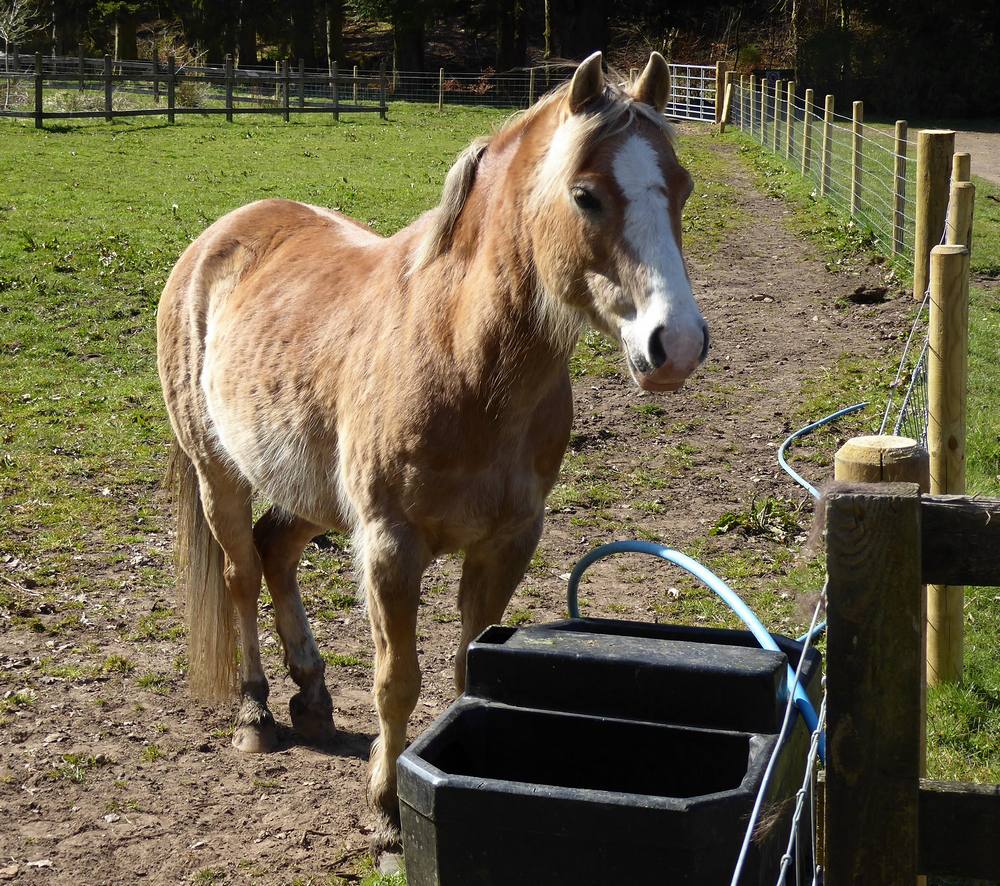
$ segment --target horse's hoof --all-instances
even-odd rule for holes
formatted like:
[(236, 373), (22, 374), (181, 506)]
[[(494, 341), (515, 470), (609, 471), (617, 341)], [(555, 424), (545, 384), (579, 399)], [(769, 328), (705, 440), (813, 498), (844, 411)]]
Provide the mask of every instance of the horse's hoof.
[(377, 865), (385, 855), (400, 855), (402, 851), (402, 843), (400, 829), (398, 823), (394, 822), (386, 814), (378, 814), (375, 827), (370, 837), (370, 853)]
[(251, 725), (238, 725), (235, 730), (232, 741), (233, 747), (243, 753), (269, 753), (275, 750), (278, 744), (277, 730), (273, 720)]
[(322, 745), (332, 742), (336, 736), (336, 728), (333, 720), (332, 709), (332, 704), (321, 706), (319, 710), (315, 706), (309, 707), (302, 698), (302, 694), (298, 693), (292, 697), (289, 703), (289, 709), (293, 727), (300, 737), (309, 743)]

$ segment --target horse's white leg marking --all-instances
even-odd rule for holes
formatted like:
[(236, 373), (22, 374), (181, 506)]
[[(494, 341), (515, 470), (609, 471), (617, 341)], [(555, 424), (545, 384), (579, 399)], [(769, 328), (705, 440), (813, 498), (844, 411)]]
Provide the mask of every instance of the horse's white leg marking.
[(228, 596), (238, 612), (240, 650), (239, 673), (241, 688), (241, 706), (237, 717), (233, 745), (244, 752), (265, 752), (273, 750), (277, 742), (274, 720), (267, 706), (269, 689), (260, 658), (257, 625), (257, 608), (261, 584), (261, 565), (252, 532), (251, 490), (244, 480), (235, 479), (222, 467), (198, 465), (201, 497), (206, 518), (216, 539), (225, 553), (225, 579)]
[(467, 646), (489, 625), (499, 623), (512, 594), (523, 577), (541, 535), (543, 519), (540, 514), (537, 521), (522, 533), (507, 540), (488, 540), (469, 547), (465, 553), (458, 597), (458, 605), (462, 618), (462, 631), (455, 662), (455, 679), (456, 693), (460, 694), (465, 688)]
[(704, 322), (694, 299), (678, 244), (671, 229), (668, 199), (679, 199), (678, 195), (667, 195), (667, 186), (654, 149), (644, 137), (634, 134), (627, 138), (614, 157), (613, 174), (626, 200), (624, 235), (626, 241), (646, 272), (645, 302), (636, 318), (623, 326), (623, 336), (631, 349), (644, 355), (654, 368), (660, 363), (650, 349), (651, 337), (660, 329), (663, 349), (669, 359), (678, 366), (696, 366), (704, 346)]
[(274, 604), (276, 626), (285, 650), (285, 659), (291, 675), (301, 691), (292, 698), (289, 706), (293, 724), (301, 736), (312, 741), (326, 741), (334, 736), (332, 700), (325, 683), (325, 665), (311, 631), (301, 598), (296, 578), (297, 566), (305, 546), (325, 528), (302, 519), (284, 514), (272, 508), (256, 522), (254, 538), (262, 560), (263, 570)]
[(356, 535), (362, 546), (359, 557), (362, 561), (375, 654), (374, 696), (380, 724), (380, 734), (372, 749), (369, 789), (369, 801), (380, 820), (371, 841), (375, 853), (399, 845), (399, 810), (396, 789), (396, 762), (405, 745), (407, 721), (419, 697), (421, 679), (416, 647), (416, 625), (421, 576), (431, 558), (426, 545), (414, 531), (398, 523), (367, 523)]

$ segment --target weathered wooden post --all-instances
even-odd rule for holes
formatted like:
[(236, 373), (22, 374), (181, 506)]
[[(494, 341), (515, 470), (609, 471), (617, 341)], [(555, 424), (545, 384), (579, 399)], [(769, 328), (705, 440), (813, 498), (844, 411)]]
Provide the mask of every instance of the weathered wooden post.
[(757, 119), (756, 107), (758, 103), (756, 91), (757, 85), (755, 75), (751, 74), (748, 79), (749, 119), (749, 133), (753, 136), (756, 130), (756, 117)]
[(81, 92), (85, 89), (85, 62), (84, 49), (82, 44), (78, 44), (78, 66), (79, 88)]
[(922, 301), (929, 284), (930, 262), (930, 251), (942, 241), (945, 227), (955, 140), (954, 130), (922, 130), (918, 133), (917, 152), (914, 263), (914, 299)]
[(152, 52), (152, 60), (151, 67), (153, 82), (152, 86), (154, 103), (158, 105), (161, 97), (160, 92), (160, 79), (158, 55), (158, 47), (154, 42)]
[(930, 490), (929, 469), (929, 455), (915, 440), (905, 437), (890, 435), (872, 435), (853, 438), (847, 441), (835, 454), (834, 477), (837, 482), (870, 483), (909, 482), (918, 484), (923, 492)]
[(953, 155), (952, 182), (961, 181), (971, 181), (971, 155), (967, 152), (957, 152)]
[(175, 56), (171, 53), (168, 57), (167, 82), (167, 104), (168, 108), (167, 115), (168, 124), (174, 124), (175, 120), (175, 97), (176, 75), (176, 61)]
[(339, 122), (339, 75), (338, 64), (335, 60), (331, 66), (332, 89), (333, 99), (333, 120)]
[(387, 107), (387, 90), (386, 63), (383, 57), (380, 66), (380, 104), (379, 115), (382, 120), (386, 119)]
[(233, 122), (233, 86), (234, 76), (233, 59), (231, 54), (227, 53), (225, 57), (225, 98), (226, 122)]
[(811, 176), (812, 152), (812, 119), (814, 95), (814, 91), (810, 88), (805, 90), (804, 104), (803, 137), (801, 171), (803, 176)]
[(113, 118), (112, 115), (112, 62), (110, 54), (104, 54), (103, 80), (104, 86), (104, 102), (105, 118), (106, 122), (111, 122)]
[(920, 548), (920, 499), (917, 484), (894, 483), (871, 486), (835, 487), (826, 497), (827, 563), (828, 581), (826, 826), (825, 831), (826, 861), (824, 883), (830, 886), (871, 882), (886, 886), (913, 886), (917, 876), (920, 751), (922, 666), (920, 636), (923, 623)]
[(353, 90), (352, 99), (354, 104), (357, 105), (358, 101), (358, 66), (354, 64), (352, 78), (353, 86)]
[(784, 154), (786, 161), (791, 159), (795, 141), (794, 128), (795, 130), (795, 90), (796, 86), (795, 81), (790, 80), (787, 84), (786, 109), (786, 127), (784, 149)]
[(771, 151), (776, 154), (779, 152), (782, 109), (783, 103), (782, 99), (784, 95), (784, 80), (780, 79), (775, 82), (773, 109), (773, 122)]
[(907, 120), (897, 120), (895, 124), (894, 149), (894, 199), (892, 243), (892, 255), (900, 255), (904, 248), (907, 141)]
[(444, 68), (439, 68), (438, 97), (437, 108), (438, 112), (442, 112), (444, 105)]
[(298, 65), (298, 98), (299, 108), (301, 109), (305, 107), (305, 72), (304, 59), (300, 57)]
[[(930, 454), (930, 482), (932, 494), (963, 494), (965, 489), (967, 364), (968, 342), (969, 250), (963, 245), (935, 245), (930, 254), (930, 303), (928, 361), (928, 447)], [(927, 679), (931, 684), (956, 681), (961, 677), (963, 658), (963, 618), (964, 588), (932, 585), (928, 589), (928, 628)]]
[(852, 153), (850, 213), (853, 216), (859, 213), (861, 204), (861, 198), (863, 167), (863, 102), (857, 100), (853, 103), (852, 124)]
[(290, 98), (290, 72), (288, 60), (284, 59), (281, 64), (282, 119), (284, 123), (289, 121)]
[(974, 203), (976, 190), (975, 186), (971, 181), (963, 180), (953, 181), (951, 186), (946, 227), (946, 243), (952, 245), (964, 245), (971, 251)]
[(528, 99), (528, 107), (532, 107), (535, 102), (536, 88), (536, 70), (533, 65), (529, 70)]
[(762, 147), (766, 147), (768, 112), (768, 81), (766, 77), (762, 77), (760, 87), (760, 140)]
[(746, 131), (746, 117), (747, 113), (746, 100), (747, 91), (746, 93), (747, 78), (745, 74), (741, 74), (739, 80), (739, 125), (741, 130)]
[(725, 76), (730, 67), (730, 63), (725, 61), (718, 61), (716, 64), (715, 83), (716, 87), (715, 96), (715, 123), (718, 124), (722, 122), (722, 113), (725, 90)]
[(732, 107), (734, 95), (734, 73), (730, 71), (726, 71), (724, 79), (724, 95), (722, 107), (720, 115), (719, 126), (720, 132), (724, 132), (732, 113)]
[(34, 63), (34, 125), (37, 130), (43, 128), (43, 82), (42, 59), (40, 52), (36, 52)]
[(832, 154), (832, 130), (835, 101), (833, 95), (827, 94), (825, 98), (821, 153), (821, 172), (819, 193), (821, 197), (826, 196), (829, 192), (831, 176)]

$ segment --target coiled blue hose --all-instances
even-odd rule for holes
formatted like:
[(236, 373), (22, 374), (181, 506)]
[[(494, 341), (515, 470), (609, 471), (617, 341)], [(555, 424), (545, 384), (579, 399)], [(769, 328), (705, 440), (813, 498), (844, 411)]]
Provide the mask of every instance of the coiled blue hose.
[[(580, 618), (578, 595), (579, 581), (586, 569), (596, 561), (617, 553), (641, 553), (653, 556), (674, 564), (687, 571), (720, 597), (743, 622), (763, 648), (774, 651), (781, 651), (774, 639), (750, 608), (724, 581), (702, 564), (680, 552), (657, 543), (634, 540), (615, 542), (599, 546), (581, 558), (570, 575), (567, 594), (567, 606), (571, 618)], [(789, 664), (787, 668), (786, 693), (792, 694), (796, 710), (801, 714), (810, 732), (814, 731), (818, 724), (818, 716), (812, 703), (802, 686), (796, 679), (794, 671)], [(825, 735), (821, 735), (819, 743), (820, 758), (825, 762)]]

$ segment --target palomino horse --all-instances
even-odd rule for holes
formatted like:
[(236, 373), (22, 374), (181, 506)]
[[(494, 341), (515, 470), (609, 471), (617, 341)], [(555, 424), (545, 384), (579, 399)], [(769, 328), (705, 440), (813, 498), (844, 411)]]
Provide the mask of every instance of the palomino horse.
[[(707, 327), (695, 303), (680, 247), (681, 210), (693, 181), (677, 160), (662, 113), (669, 93), (669, 69), (656, 52), (630, 90), (605, 82), (600, 53), (587, 58), (570, 81), (493, 135), (466, 148), (448, 174), (440, 205), (388, 239), (333, 211), (284, 200), (264, 200), (236, 210), (212, 225), (184, 252), (165, 286), (158, 312), (158, 368), (174, 434), (174, 475), (178, 484), (180, 581), (187, 588), (191, 684), (196, 695), (223, 699), (239, 684), (241, 700), (233, 743), (241, 751), (264, 752), (275, 747), (276, 733), (258, 647), (257, 608), (262, 574), (268, 583), (289, 670), (300, 690), (290, 702), (294, 729), (313, 741), (333, 735), (331, 695), (296, 584), (296, 566), (308, 541), (329, 528), (351, 529), (374, 639), (374, 693), (381, 733), (373, 748), (368, 798), (380, 820), (372, 844), (379, 849), (398, 840), (396, 763), (421, 686), (415, 635), (421, 576), (432, 559), (449, 551), (465, 552), (457, 603), (463, 619), (454, 680), (462, 691), (466, 645), (485, 627), (499, 620), (539, 541), (545, 503), (567, 445), (573, 411), (567, 362), (584, 322), (621, 340), (634, 381), (648, 391), (674, 391), (705, 358)], [(268, 498), (272, 507), (252, 526), (252, 493)], [(238, 675), (235, 652), (234, 608), (239, 636)]]

